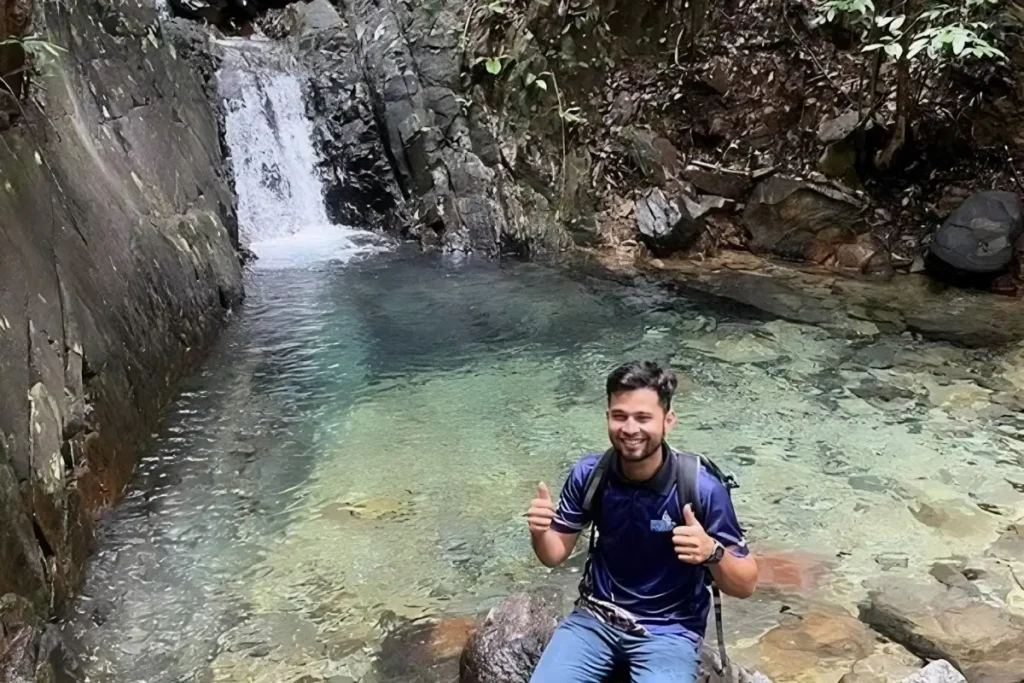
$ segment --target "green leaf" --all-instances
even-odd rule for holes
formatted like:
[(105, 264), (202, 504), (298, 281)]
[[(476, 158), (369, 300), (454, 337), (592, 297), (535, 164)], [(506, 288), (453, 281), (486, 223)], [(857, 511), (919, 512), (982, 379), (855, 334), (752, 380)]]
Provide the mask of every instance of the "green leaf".
[(953, 52), (955, 55), (959, 55), (963, 52), (966, 42), (966, 35), (961, 32), (953, 35), (952, 46)]
[(901, 26), (905, 23), (906, 17), (905, 15), (901, 15), (893, 20), (890, 26), (890, 31), (894, 33), (899, 30)]
[(500, 72), (502, 67), (500, 59), (492, 57), (486, 59), (486, 68), (487, 72), (493, 75), (498, 75)]
[(907, 53), (907, 58), (911, 59), (917, 55), (923, 49), (928, 45), (928, 38), (919, 38), (912, 42)]
[(876, 51), (882, 48), (884, 44), (878, 43), (872, 44), (866, 46), (862, 48), (862, 52), (869, 52)]
[(546, 81), (539, 79), (535, 82), (536, 87), (537, 87), (545, 91), (547, 91), (548, 87)]
[(525, 83), (527, 87), (528, 87), (536, 81), (537, 77), (534, 73), (528, 73), (526, 76)]
[(834, 8), (830, 8), (832, 9), (829, 9), (826, 15), (827, 21), (829, 22), (833, 21), (836, 15), (836, 11)]
[(876, 23), (878, 27), (884, 27), (893, 21), (894, 17), (887, 17), (881, 16), (876, 18)]
[(903, 48), (901, 44), (897, 43), (890, 43), (884, 47), (886, 53), (891, 56), (895, 59), (899, 59), (903, 52)]

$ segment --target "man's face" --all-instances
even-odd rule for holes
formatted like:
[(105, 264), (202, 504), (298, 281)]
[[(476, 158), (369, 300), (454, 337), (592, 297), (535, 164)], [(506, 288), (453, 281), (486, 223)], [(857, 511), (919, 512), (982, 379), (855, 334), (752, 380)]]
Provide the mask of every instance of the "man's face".
[(662, 442), (665, 435), (675, 423), (675, 416), (671, 410), (666, 413), (659, 403), (657, 391), (651, 389), (640, 389), (616, 393), (611, 396), (607, 413), (609, 439), (623, 459), (638, 462), (656, 453)]

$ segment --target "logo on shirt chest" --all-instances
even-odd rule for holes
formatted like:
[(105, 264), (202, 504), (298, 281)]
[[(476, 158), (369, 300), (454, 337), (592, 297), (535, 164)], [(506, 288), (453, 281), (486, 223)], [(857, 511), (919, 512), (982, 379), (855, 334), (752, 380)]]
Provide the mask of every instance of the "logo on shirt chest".
[(662, 519), (650, 520), (650, 530), (654, 532), (663, 533), (672, 531), (675, 525), (675, 523), (666, 511), (661, 518)]

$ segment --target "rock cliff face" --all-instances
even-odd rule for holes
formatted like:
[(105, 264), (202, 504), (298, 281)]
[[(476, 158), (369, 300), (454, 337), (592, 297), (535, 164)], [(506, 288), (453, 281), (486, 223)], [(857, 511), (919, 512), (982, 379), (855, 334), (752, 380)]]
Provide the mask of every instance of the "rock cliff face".
[(351, 0), (333, 5), (325, 0), (291, 5), (267, 30), (273, 35), (287, 36), (297, 45), (301, 60), (316, 74), (309, 85), (309, 107), (323, 160), (321, 171), (326, 183), (328, 211), (334, 219), (400, 231), (428, 246), (493, 255), (500, 251), (531, 255), (559, 253), (574, 243), (555, 213), (556, 192), (540, 193), (515, 177), (509, 158), (515, 151), (502, 152), (497, 141), (497, 116), (480, 100), (467, 97), (462, 41), (465, 5), (454, 1), (429, 5)]
[(38, 83), (14, 125), (2, 133), (0, 149), (0, 447), (0, 594), (15, 593), (21, 598), (0, 603), (6, 626), (0, 630), (0, 653), (39, 647), (37, 642), (6, 622), (17, 618), (6, 606), (27, 604), (42, 616), (63, 600), (79, 583), (98, 513), (115, 501), (129, 480), (138, 451), (173, 395), (175, 381), (197, 361), (228, 311), (242, 298), (241, 273), (232, 238), (234, 203), (225, 176), (217, 122), (198, 76), (164, 39), (154, 9), (134, 0), (85, 0), (70, 8), (59, 2), (35, 7), (36, 29), (68, 52)]

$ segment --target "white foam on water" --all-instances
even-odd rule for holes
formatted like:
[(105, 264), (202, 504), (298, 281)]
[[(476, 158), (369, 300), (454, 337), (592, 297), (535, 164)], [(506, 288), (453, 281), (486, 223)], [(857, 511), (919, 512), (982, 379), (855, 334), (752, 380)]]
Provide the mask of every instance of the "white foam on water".
[(356, 256), (383, 250), (381, 239), (372, 233), (332, 224), (327, 216), (322, 185), (316, 171), (317, 154), (312, 141), (313, 126), (306, 113), (300, 75), (293, 73), (290, 61), (274, 54), (272, 44), (247, 41), (236, 45), (228, 41), (218, 41), (227, 48), (218, 79), (219, 91), (226, 105), (226, 135), (238, 198), (239, 242), (259, 256), (253, 267), (260, 269), (304, 268), (327, 262), (346, 262)]
[(277, 270), (310, 268), (327, 263), (346, 263), (355, 258), (382, 251), (386, 248), (375, 235), (339, 226), (322, 224), (299, 229), (295, 232), (250, 243), (249, 249), (258, 257), (253, 263), (253, 270)]

